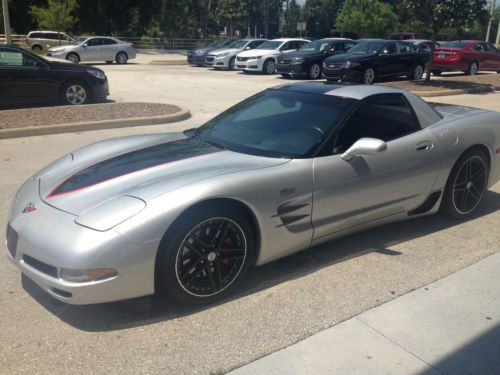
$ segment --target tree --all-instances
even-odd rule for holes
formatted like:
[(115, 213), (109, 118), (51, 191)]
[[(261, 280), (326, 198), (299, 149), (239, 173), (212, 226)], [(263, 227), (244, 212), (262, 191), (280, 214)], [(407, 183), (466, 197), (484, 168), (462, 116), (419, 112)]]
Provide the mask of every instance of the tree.
[(297, 35), (297, 23), (299, 23), (301, 19), (301, 7), (297, 4), (296, 0), (287, 0), (285, 5), (284, 16), (284, 24), (282, 25), (281, 34), (287, 36), (292, 37)]
[(225, 24), (227, 28), (227, 33), (230, 35), (234, 35), (235, 31), (238, 27), (245, 27), (244, 22), (246, 21), (248, 14), (248, 6), (243, 2), (239, 0), (219, 0), (218, 5), (218, 16), (221, 24)]
[(399, 21), (398, 17), (394, 12), (391, 6), (378, 0), (346, 0), (343, 5), (336, 19), (337, 27), (341, 32), (352, 32), (365, 37), (387, 37), (391, 32), (396, 31), (399, 27)]
[[(30, 12), (35, 18), (39, 27), (54, 30), (58, 32), (66, 31), (76, 24), (77, 18), (71, 14), (77, 9), (78, 5), (76, 0), (47, 0), (47, 8), (33, 5), (30, 8)], [(59, 34), (59, 44), (61, 39)]]
[(429, 27), (431, 34), (432, 45), (428, 63), (426, 69), (426, 82), (430, 81), (430, 74), (432, 66), (432, 58), (434, 51), (438, 33), (446, 28), (460, 28), (472, 26), (475, 20), (485, 12), (486, 0), (403, 0), (403, 6), (418, 20)]

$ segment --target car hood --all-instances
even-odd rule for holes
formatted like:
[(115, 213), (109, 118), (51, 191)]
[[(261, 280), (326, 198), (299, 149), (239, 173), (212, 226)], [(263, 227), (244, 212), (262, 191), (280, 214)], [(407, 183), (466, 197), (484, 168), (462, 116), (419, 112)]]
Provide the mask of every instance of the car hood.
[(214, 47), (204, 47), (206, 48), (201, 48), (190, 50), (189, 53), (198, 54), (204, 54), (214, 50), (218, 48)]
[(106, 73), (102, 70), (93, 66), (86, 65), (80, 64), (75, 64), (68, 62), (63, 62), (49, 61), (49, 64), (52, 69), (71, 71), (77, 71), (81, 72), (91, 70), (98, 71), (104, 74)]
[(325, 64), (332, 63), (344, 63), (348, 61), (362, 61), (367, 60), (373, 58), (377, 56), (377, 54), (356, 54), (344, 53), (337, 55), (331, 56), (324, 60)]
[(79, 47), (79, 45), (62, 45), (64, 46), (59, 46), (48, 49), (49, 52), (59, 52), (68, 51), (76, 47)]
[(237, 53), (241, 51), (242, 51), (242, 49), (230, 48), (221, 48), (223, 49), (218, 49), (210, 51), (210, 54), (215, 55), (222, 53)]
[(127, 137), (100, 142), (80, 149), (60, 159), (39, 172), (33, 177), (39, 180), (40, 198), (49, 205), (72, 214), (79, 215), (110, 200), (125, 196), (138, 198), (146, 202), (159, 195), (186, 185), (225, 174), (275, 166), (286, 163), (288, 159), (268, 158), (244, 154), (218, 148), (195, 138), (189, 138), (181, 134), (139, 136)]
[(290, 52), (282, 54), (279, 60), (287, 61), (291, 61), (295, 59), (300, 59), (317, 58), (325, 56), (325, 54), (321, 52), (311, 52), (297, 51), (295, 52)]
[(238, 56), (243, 57), (263, 56), (278, 54), (280, 53), (279, 50), (256, 49), (255, 49), (251, 49), (253, 50), (249, 50), (241, 52)]

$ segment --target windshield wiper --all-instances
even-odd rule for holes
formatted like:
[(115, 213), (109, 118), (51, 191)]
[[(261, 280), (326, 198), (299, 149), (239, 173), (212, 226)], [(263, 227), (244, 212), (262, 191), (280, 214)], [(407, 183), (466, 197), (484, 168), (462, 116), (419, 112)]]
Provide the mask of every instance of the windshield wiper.
[(204, 139), (201, 140), (209, 144), (222, 149), (225, 150), (227, 150), (227, 146), (222, 143), (217, 142), (210, 140), (211, 141)]

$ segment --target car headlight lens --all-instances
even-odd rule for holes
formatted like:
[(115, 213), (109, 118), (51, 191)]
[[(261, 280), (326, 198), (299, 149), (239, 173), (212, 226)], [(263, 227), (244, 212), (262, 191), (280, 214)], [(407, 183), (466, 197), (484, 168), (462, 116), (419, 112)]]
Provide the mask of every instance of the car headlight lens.
[(221, 58), (219, 57), (224, 57), (229, 55), (229, 52), (227, 52), (223, 53), (217, 54), (217, 57)]
[(104, 73), (96, 70), (87, 70), (88, 73), (99, 79), (106, 79), (106, 77)]
[(348, 68), (355, 68), (360, 66), (361, 64), (358, 62), (354, 62), (348, 61), (345, 63), (345, 67)]
[(304, 59), (302, 58), (295, 58), (293, 61), (294, 64), (299, 64), (304, 62)]
[(195, 50), (195, 55), (200, 56), (204, 54), (204, 51), (202, 50), (197, 50), (196, 52)]
[(96, 281), (98, 281), (115, 277), (118, 275), (118, 270), (114, 268), (93, 268), (82, 270), (78, 269), (74, 269), (60, 268), (60, 278), (68, 282), (81, 283)]
[(263, 56), (254, 56), (247, 58), (250, 60), (259, 59)]

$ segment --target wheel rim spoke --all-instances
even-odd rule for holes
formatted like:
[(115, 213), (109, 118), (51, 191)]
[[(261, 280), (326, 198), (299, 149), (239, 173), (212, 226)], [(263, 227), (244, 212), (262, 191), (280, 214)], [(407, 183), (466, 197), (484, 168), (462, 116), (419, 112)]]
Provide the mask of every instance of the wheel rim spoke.
[(189, 293), (196, 296), (209, 296), (219, 293), (225, 289), (236, 279), (245, 263), (247, 248), (244, 232), (238, 224), (229, 219), (223, 218), (215, 218), (206, 220), (192, 228), (184, 239), (178, 250), (175, 269), (177, 278), (182, 288)]
[(457, 210), (462, 214), (466, 214), (472, 211), (479, 203), (486, 188), (487, 174), (487, 168), (482, 158), (476, 157), (472, 157), (463, 164), (457, 175), (453, 189), (453, 202)]

